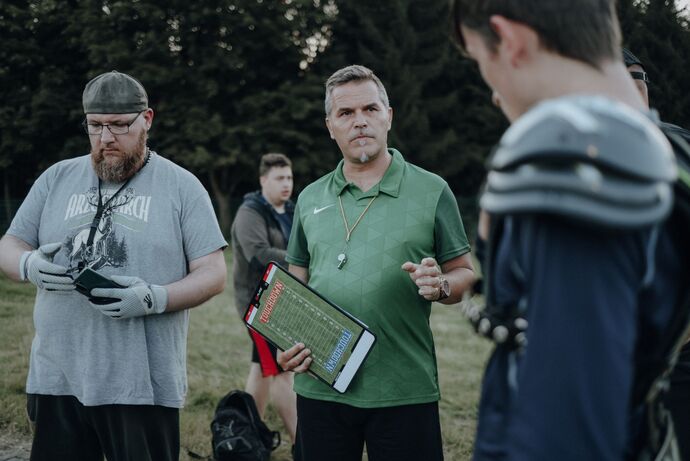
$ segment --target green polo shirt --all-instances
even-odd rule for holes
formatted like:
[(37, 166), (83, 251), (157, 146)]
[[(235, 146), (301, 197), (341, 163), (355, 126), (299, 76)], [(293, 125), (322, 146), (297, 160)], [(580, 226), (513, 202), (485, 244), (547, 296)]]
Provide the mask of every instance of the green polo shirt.
[[(291, 264), (308, 268), (311, 287), (368, 325), (378, 341), (344, 395), (304, 373), (295, 377), (295, 391), (305, 397), (339, 402), (368, 408), (432, 402), (440, 399), (434, 344), (429, 322), (431, 303), (418, 295), (416, 286), (401, 266), (406, 261), (419, 262), (425, 257), (435, 257), (439, 264), (469, 252), (469, 246), (456, 201), (446, 182), (438, 176), (406, 162), (398, 150), (388, 149), (393, 156), (391, 164), (379, 183), (366, 192), (345, 180), (342, 160), (335, 170), (308, 186), (299, 196), (288, 248), (287, 261)], [(338, 200), (340, 195), (348, 224), (351, 228), (373, 197), (377, 197), (352, 233), (349, 245), (345, 241), (346, 233)], [(348, 259), (342, 269), (338, 269), (338, 254), (345, 252)]]

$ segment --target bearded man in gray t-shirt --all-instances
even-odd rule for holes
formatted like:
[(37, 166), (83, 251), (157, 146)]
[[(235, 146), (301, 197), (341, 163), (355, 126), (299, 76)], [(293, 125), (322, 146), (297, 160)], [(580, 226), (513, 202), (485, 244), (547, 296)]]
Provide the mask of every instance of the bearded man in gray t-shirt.
[[(186, 393), (186, 340), (189, 308), (196, 307), (225, 289), (226, 267), (222, 251), (226, 246), (206, 190), (192, 174), (147, 148), (147, 135), (155, 117), (142, 84), (131, 76), (113, 71), (98, 76), (87, 84), (83, 94), (84, 124), (91, 146), (91, 154), (56, 163), (39, 176), (0, 242), (0, 270), (15, 281), (29, 281), (38, 287), (34, 311), (35, 336), (32, 344), (27, 389), (30, 418), (36, 423), (31, 460), (74, 459), (115, 461), (129, 459), (177, 460), (179, 456), (179, 411)], [(86, 269), (94, 270), (117, 284), (115, 288), (75, 289), (74, 280)]]

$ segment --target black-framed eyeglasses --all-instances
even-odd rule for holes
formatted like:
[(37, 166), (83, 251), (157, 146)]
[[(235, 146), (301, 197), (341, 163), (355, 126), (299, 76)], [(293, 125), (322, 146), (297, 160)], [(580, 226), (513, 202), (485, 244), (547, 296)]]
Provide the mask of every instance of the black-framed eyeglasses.
[(648, 84), (649, 83), (649, 79), (647, 73), (643, 71), (631, 71), (630, 74), (634, 80), (641, 80)]
[(137, 114), (131, 121), (127, 122), (117, 122), (108, 124), (94, 123), (90, 123), (85, 119), (82, 124), (87, 134), (92, 135), (101, 135), (103, 131), (104, 127), (107, 127), (111, 134), (116, 135), (121, 135), (128, 134), (131, 126), (143, 112), (143, 111)]

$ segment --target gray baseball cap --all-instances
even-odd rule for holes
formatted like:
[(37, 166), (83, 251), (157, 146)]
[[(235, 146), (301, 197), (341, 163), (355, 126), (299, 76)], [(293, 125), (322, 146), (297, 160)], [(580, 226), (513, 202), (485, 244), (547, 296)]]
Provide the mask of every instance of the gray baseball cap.
[(114, 70), (102, 74), (89, 81), (85, 87), (83, 94), (83, 106), (85, 114), (113, 114), (136, 113), (146, 110), (148, 106), (148, 97), (143, 85), (137, 80), (129, 75)]

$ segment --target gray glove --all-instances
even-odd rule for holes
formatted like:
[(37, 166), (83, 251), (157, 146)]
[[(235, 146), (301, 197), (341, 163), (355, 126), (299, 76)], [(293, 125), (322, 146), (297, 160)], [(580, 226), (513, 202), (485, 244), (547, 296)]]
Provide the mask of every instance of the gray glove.
[(91, 290), (90, 295), (95, 298), (112, 298), (116, 301), (105, 304), (101, 304), (90, 301), (90, 305), (95, 309), (112, 318), (122, 319), (162, 313), (166, 310), (168, 298), (167, 290), (163, 286), (147, 284), (144, 280), (137, 277), (121, 276), (114, 275), (109, 277), (124, 288), (95, 288)]
[(40, 246), (37, 250), (29, 251), (25, 252), (20, 258), (19, 269), (20, 279), (23, 281), (28, 280), (40, 289), (44, 289), (50, 291), (71, 291), (75, 289), (72, 279), (67, 273), (67, 268), (53, 263), (53, 259), (61, 247), (62, 243), (57, 242)]

